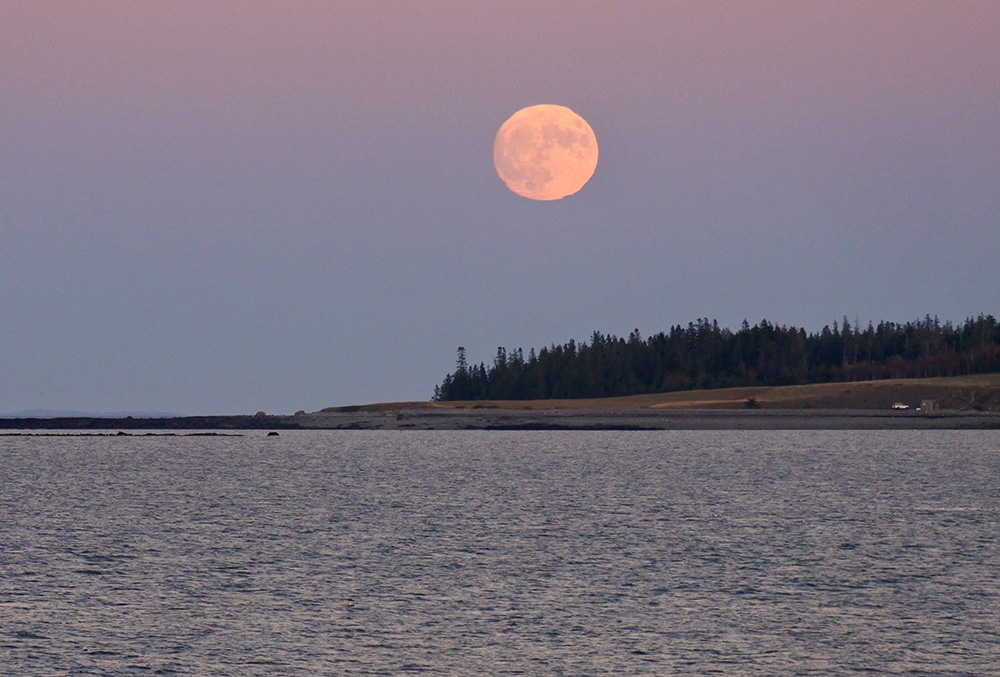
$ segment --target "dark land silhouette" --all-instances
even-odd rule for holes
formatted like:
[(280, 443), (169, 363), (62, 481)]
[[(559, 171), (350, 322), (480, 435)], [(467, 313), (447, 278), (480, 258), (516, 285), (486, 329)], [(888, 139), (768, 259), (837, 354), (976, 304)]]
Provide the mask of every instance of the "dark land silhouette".
[(1000, 372), (1000, 325), (992, 315), (980, 315), (957, 325), (928, 316), (918, 321), (899, 324), (886, 321), (863, 329), (844, 319), (815, 333), (763, 321), (752, 327), (746, 321), (738, 331), (721, 328), (717, 322), (703, 319), (643, 339), (637, 329), (624, 338), (594, 332), (588, 342), (569, 342), (536, 350), (498, 348), (491, 365), (470, 363), (463, 347), (459, 348), (455, 368), (434, 391), (434, 400), (531, 400), (617, 397), (690, 390), (768, 386), (781, 386), (963, 376)]

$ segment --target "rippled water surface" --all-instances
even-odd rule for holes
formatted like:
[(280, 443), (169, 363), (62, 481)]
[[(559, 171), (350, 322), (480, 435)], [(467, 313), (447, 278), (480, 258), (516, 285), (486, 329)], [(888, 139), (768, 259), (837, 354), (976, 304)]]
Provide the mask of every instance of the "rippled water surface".
[(4, 674), (270, 674), (778, 675), (877, 674), (1000, 675), (1000, 432), (409, 432), (319, 431), (236, 437), (0, 437), (0, 671)]

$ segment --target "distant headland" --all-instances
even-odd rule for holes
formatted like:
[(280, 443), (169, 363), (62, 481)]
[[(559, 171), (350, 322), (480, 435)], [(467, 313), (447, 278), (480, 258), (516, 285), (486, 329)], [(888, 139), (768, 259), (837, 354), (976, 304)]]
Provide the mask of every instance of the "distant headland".
[(907, 323), (881, 322), (862, 328), (846, 318), (815, 331), (763, 321), (752, 326), (746, 321), (735, 331), (703, 318), (644, 338), (636, 328), (626, 338), (594, 332), (589, 339), (527, 350), (498, 347), (491, 364), (469, 360), (465, 347), (458, 347), (455, 367), (433, 391), (436, 401), (473, 400), (529, 400), (605, 398), (707, 389), (861, 382), (1000, 373), (1000, 324), (993, 315), (981, 314), (958, 325), (929, 316)]

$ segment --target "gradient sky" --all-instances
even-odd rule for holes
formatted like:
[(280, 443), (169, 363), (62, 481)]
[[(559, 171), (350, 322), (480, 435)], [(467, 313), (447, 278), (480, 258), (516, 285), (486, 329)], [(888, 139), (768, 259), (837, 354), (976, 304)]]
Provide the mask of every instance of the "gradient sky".
[[(981, 312), (1000, 315), (1000, 2), (922, 2), (412, 2), (5, 0), (0, 5), (0, 409), (154, 410), (182, 413), (283, 413), (374, 401), (427, 399), (465, 345), (471, 362), (490, 362), (497, 346), (530, 348), (638, 328), (645, 336), (704, 316), (732, 328), (764, 319), (816, 331), (838, 319), (908, 321), (929, 314), (957, 322)], [(580, 193), (555, 202), (526, 201), (507, 190), (492, 166), (492, 143), (499, 124), (521, 107), (539, 103), (568, 105), (592, 125), (602, 153), (595, 175)]]

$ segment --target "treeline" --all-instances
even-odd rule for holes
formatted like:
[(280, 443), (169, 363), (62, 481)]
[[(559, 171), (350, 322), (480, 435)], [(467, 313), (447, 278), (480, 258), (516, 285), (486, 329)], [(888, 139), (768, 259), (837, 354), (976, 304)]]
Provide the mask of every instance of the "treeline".
[(702, 319), (643, 339), (637, 329), (624, 338), (594, 332), (588, 342), (569, 342), (523, 353), (522, 349), (498, 348), (491, 365), (468, 363), (465, 348), (459, 347), (456, 367), (433, 392), (436, 400), (587, 398), (619, 396), (693, 389), (764, 385), (790, 385), (829, 382), (928, 377), (1000, 372), (1000, 326), (992, 315), (980, 315), (957, 326), (928, 316), (921, 320), (903, 323), (884, 322), (861, 329), (844, 319), (815, 333), (762, 321), (752, 327), (745, 321), (738, 331), (719, 327), (718, 322)]

